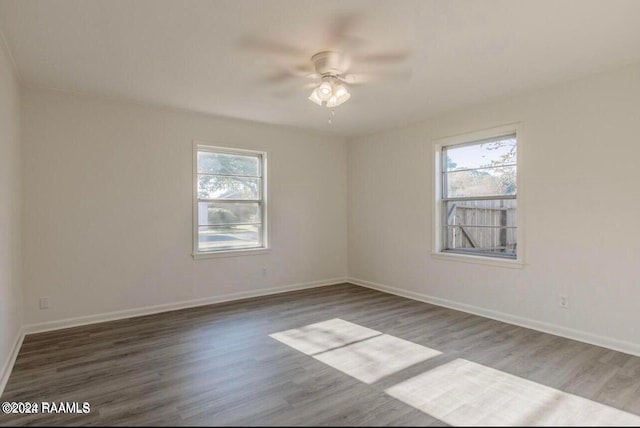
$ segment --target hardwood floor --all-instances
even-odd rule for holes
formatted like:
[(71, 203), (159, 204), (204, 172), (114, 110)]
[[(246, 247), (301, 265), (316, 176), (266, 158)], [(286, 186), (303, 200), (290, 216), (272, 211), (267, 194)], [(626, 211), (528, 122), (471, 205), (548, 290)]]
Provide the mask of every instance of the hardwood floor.
[[(391, 396), (401, 397), (408, 392), (397, 386), (454, 362), (465, 360), (460, 366), (480, 373), (497, 373), (508, 382), (524, 382), (539, 389), (549, 387), (640, 416), (640, 358), (594, 346), (348, 284), (343, 284), (86, 326), (27, 336), (0, 402), (90, 402), (90, 414), (0, 415), (0, 425), (422, 425), (446, 425), (447, 416), (439, 419)], [(330, 356), (308, 355), (281, 341), (287, 331), (334, 319), (343, 320), (385, 335), (378, 343), (400, 343), (410, 349), (420, 344), (424, 357), (381, 377), (371, 377), (369, 372), (349, 377), (349, 365)], [(451, 373), (441, 372), (445, 381)], [(359, 354), (355, 358), (369, 358)]]

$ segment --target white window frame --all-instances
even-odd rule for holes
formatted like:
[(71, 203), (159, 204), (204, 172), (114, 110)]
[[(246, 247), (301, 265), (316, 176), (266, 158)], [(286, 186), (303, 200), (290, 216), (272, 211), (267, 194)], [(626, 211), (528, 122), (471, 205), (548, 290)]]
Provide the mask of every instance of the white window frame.
[[(434, 208), (432, 214), (432, 258), (442, 260), (490, 265), (499, 267), (520, 268), (524, 267), (524, 204), (523, 191), (524, 187), (522, 157), (524, 150), (522, 124), (516, 123), (458, 135), (432, 139), (432, 159), (434, 184), (432, 188), (432, 199)], [(442, 213), (443, 207), (442, 182), (442, 160), (443, 148), (458, 145), (504, 136), (515, 133), (517, 142), (516, 162), (517, 166), (516, 172), (517, 190), (516, 200), (517, 204), (517, 218), (516, 222), (517, 230), (517, 251), (515, 259), (501, 258), (484, 255), (474, 255), (448, 251), (444, 251), (443, 218)]]
[[(193, 167), (192, 178), (193, 176), (192, 209), (193, 216), (192, 223), (192, 255), (194, 259), (214, 258), (221, 257), (266, 254), (269, 250), (268, 186), (268, 167), (267, 159), (269, 154), (265, 151), (251, 150), (217, 146), (199, 141), (193, 141)], [(258, 156), (261, 162), (261, 199), (260, 204), (262, 215), (262, 245), (258, 247), (235, 249), (224, 249), (205, 251), (200, 251), (199, 247), (198, 226), (199, 228), (198, 209), (198, 157), (197, 155), (199, 151), (207, 151), (216, 153)]]

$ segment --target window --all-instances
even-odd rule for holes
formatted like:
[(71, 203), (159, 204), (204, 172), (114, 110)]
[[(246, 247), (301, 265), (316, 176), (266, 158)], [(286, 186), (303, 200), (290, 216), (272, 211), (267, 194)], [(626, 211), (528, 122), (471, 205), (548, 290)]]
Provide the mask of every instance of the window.
[(194, 157), (195, 167), (194, 228), (194, 255), (252, 249), (267, 248), (267, 243), (265, 222), (266, 216), (266, 153), (222, 148), (196, 144)]
[(518, 250), (517, 209), (517, 135), (513, 132), (490, 138), (477, 139), (442, 145), (440, 149), (440, 190), (441, 200), (438, 205), (441, 219), (440, 251), (498, 258), (516, 259)]

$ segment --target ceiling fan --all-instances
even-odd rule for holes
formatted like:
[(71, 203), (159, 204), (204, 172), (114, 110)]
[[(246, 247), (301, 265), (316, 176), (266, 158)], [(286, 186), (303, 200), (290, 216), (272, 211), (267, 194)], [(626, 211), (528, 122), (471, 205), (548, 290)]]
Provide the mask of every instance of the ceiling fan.
[(340, 52), (332, 51), (323, 51), (315, 54), (310, 58), (316, 72), (308, 76), (320, 80), (308, 99), (318, 105), (333, 108), (338, 106), (350, 99), (351, 95), (345, 84), (348, 76), (345, 72), (345, 61)]
[[(362, 17), (353, 14), (336, 16), (332, 18), (328, 36), (324, 44), (325, 49), (315, 53), (309, 57), (309, 52), (296, 46), (255, 37), (244, 37), (241, 46), (265, 55), (273, 61), (277, 59), (279, 71), (267, 77), (266, 82), (272, 85), (293, 82), (300, 84), (285, 94), (297, 93), (301, 89), (313, 89), (308, 99), (315, 104), (332, 109), (341, 105), (351, 98), (350, 86), (365, 84), (391, 79), (410, 80), (411, 70), (405, 65), (411, 54), (405, 49), (382, 52), (368, 52), (368, 42), (361, 37), (353, 35), (353, 27)], [(303, 79), (309, 79), (313, 81), (303, 85)], [(299, 62), (304, 58), (305, 62)]]

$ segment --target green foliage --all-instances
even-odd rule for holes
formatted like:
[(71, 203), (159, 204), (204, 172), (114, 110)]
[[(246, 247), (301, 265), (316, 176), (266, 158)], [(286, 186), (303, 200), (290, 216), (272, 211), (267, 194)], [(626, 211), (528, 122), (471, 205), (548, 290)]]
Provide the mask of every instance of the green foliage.
[(200, 175), (198, 181), (198, 197), (208, 199), (248, 199), (257, 200), (260, 196), (259, 162), (258, 157), (206, 152), (198, 152), (198, 172), (211, 175)]
[(198, 152), (198, 166), (199, 172), (216, 174), (231, 175), (254, 176), (259, 176), (259, 159), (254, 156), (247, 156), (207, 152)]
[[(492, 160), (492, 166), (496, 166), (512, 164), (516, 164), (517, 160), (517, 146), (515, 140), (505, 140), (503, 141), (498, 141), (487, 144), (487, 150), (495, 150), (507, 147), (508, 151), (500, 156), (498, 160)], [(505, 173), (500, 176), (497, 183), (502, 195), (503, 194), (515, 194), (517, 185), (516, 180), (516, 167), (512, 168), (505, 168)]]
[[(486, 150), (499, 150), (503, 151), (507, 148), (506, 152), (497, 157), (493, 157), (484, 167), (489, 169), (461, 171), (455, 174), (448, 174), (447, 181), (449, 196), (500, 195), (516, 194), (516, 166), (506, 166), (516, 164), (516, 152), (517, 148), (515, 140), (503, 140), (483, 144), (479, 146)], [(447, 170), (452, 172), (459, 169), (457, 163), (447, 156)]]
[(238, 177), (216, 176), (201, 175), (198, 179), (198, 197), (206, 199), (235, 199), (258, 200), (260, 193), (260, 180), (256, 178)]
[(208, 218), (209, 224), (218, 224), (239, 223), (238, 218), (231, 210), (215, 207), (209, 207), (208, 212)]
[(448, 171), (452, 171), (456, 169), (458, 164), (451, 159), (450, 156), (447, 155), (446, 160), (446, 170)]
[(235, 223), (256, 223), (260, 221), (260, 215), (258, 203), (239, 203), (223, 204), (209, 203), (207, 214), (208, 220), (208, 224), (213, 224), (217, 225)]

